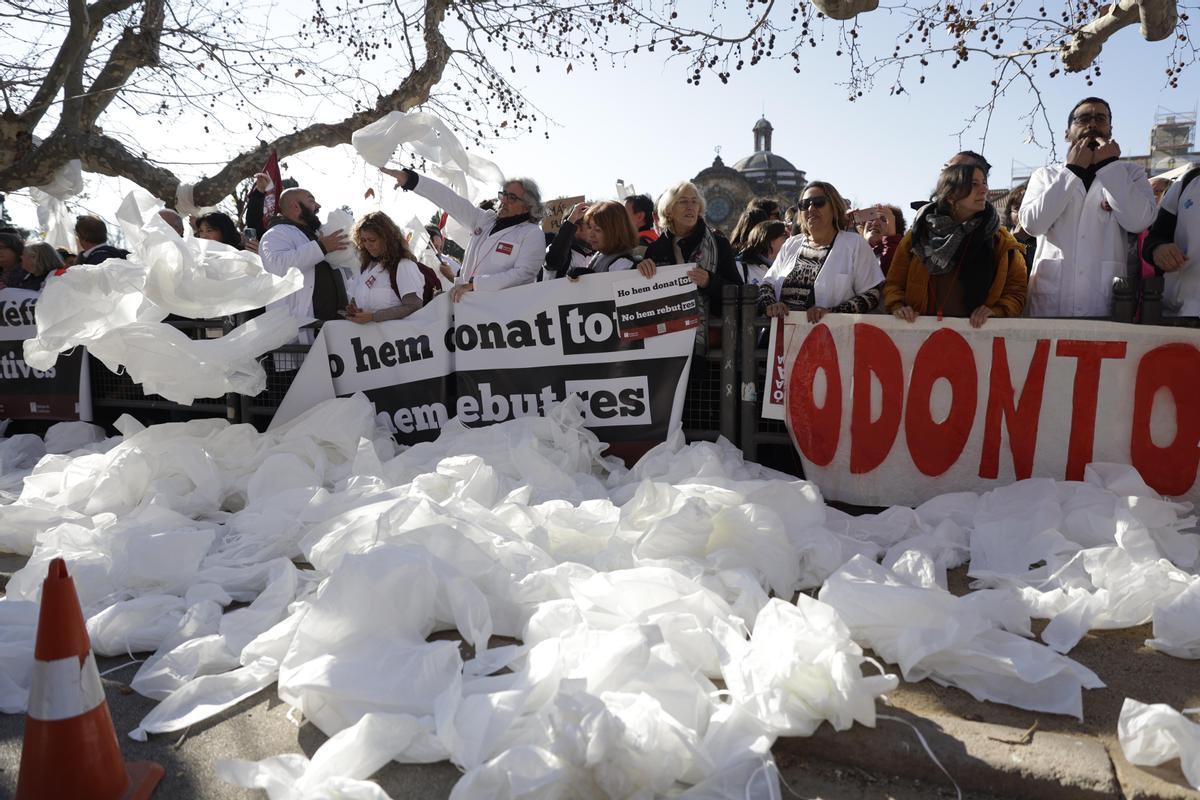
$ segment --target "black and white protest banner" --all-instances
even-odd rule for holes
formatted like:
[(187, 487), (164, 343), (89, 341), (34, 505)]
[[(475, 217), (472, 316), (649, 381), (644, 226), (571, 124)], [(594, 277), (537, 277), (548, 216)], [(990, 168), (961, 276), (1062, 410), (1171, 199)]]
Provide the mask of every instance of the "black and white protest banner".
[[(443, 294), (408, 319), (363, 325), (334, 320), (323, 327), (271, 425), (283, 423), (325, 399), (362, 391), (374, 402), (381, 422), (386, 422), (401, 443), (409, 444), (433, 439), (447, 419), (455, 417), (469, 426), (485, 425), (522, 416), (544, 414), (549, 406), (574, 393), (582, 398), (586, 425), (621, 455), (634, 454), (662, 441), (681, 416), (695, 334), (686, 330), (625, 342), (619, 337), (613, 283), (629, 275), (599, 273), (575, 281), (557, 280), (491, 292), (470, 292), (453, 306)], [(662, 268), (655, 277), (661, 282), (686, 278), (686, 266)]]
[(635, 270), (614, 273), (613, 289), (620, 339), (625, 340), (636, 340), (663, 334), (695, 329), (701, 324), (697, 288), (685, 270), (695, 268), (695, 264), (685, 264), (682, 275), (673, 270), (668, 274), (661, 270), (648, 280)]
[(803, 460), (805, 474), (827, 498), (863, 505), (918, 504), (934, 496), (956, 491), (982, 492), (1032, 477), (1082, 481), (1090, 463), (1132, 465), (1155, 492), (1193, 502), (1200, 501), (1200, 330), (1076, 320), (992, 319), (976, 330), (964, 319), (900, 321), (889, 316), (827, 315), (818, 325), (809, 324), (802, 312), (792, 312), (782, 323), (785, 376), (784, 405), (789, 432)]
[(60, 355), (55, 365), (46, 371), (33, 369), (24, 361), (23, 340), (36, 337), (36, 308), (39, 292), (7, 288), (0, 291), (0, 419), (91, 420), (90, 386), (87, 379), (84, 348), (76, 348), (72, 353)]
[(342, 320), (327, 322), (315, 340), (271, 423), (276, 425), (293, 418), (322, 401), (363, 392), (375, 405), (379, 422), (391, 430), (402, 445), (434, 440), (447, 420), (454, 415), (453, 352), (450, 345), (451, 318), (449, 297), (442, 293), (429, 304), (405, 319), (364, 325)]

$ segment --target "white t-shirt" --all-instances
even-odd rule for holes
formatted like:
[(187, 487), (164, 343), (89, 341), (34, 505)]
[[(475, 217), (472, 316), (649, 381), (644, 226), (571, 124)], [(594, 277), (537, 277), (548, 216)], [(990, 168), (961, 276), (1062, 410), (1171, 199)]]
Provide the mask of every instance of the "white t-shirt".
[(373, 262), (361, 271), (354, 285), (351, 296), (358, 309), (369, 312), (375, 312), (400, 305), (402, 295), (413, 293), (421, 298), (424, 288), (424, 278), (415, 262), (406, 259), (400, 261), (396, 273), (396, 285), (400, 295), (393, 291), (387, 270), (377, 262)]

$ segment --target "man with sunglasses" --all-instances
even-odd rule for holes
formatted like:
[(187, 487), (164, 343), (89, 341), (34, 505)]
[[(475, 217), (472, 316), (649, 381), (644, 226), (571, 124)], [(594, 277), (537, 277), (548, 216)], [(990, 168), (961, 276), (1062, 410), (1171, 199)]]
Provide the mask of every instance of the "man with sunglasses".
[(1154, 220), (1155, 198), (1145, 170), (1135, 164), (1119, 161), (1121, 150), (1112, 135), (1112, 113), (1107, 101), (1092, 96), (1077, 103), (1069, 115), (1066, 139), (1069, 144), (1066, 163), (1039, 168), (1032, 175), (1019, 211), (1020, 227), (1039, 240), (1030, 274), (1027, 313), (1035, 317), (1110, 317), (1113, 279), (1127, 276), (1128, 236), (1139, 234)]
[(535, 182), (528, 178), (510, 179), (498, 193), (495, 210), (482, 209), (434, 179), (406, 168), (397, 170), (384, 167), (381, 171), (397, 180), (397, 186), (429, 200), (470, 231), (461, 267), (450, 292), (451, 301), (458, 302), (467, 291), (494, 291), (534, 281), (544, 262), (545, 238), (536, 221), (541, 218), (542, 209), (539, 190)]

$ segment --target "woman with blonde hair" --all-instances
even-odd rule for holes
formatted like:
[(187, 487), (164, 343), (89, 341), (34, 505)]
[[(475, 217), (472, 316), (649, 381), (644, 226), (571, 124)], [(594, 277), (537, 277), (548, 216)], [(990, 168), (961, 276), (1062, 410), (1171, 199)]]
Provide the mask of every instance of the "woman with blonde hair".
[(742, 281), (738, 271), (732, 248), (725, 236), (709, 227), (704, 220), (705, 202), (693, 183), (685, 181), (668, 188), (658, 199), (657, 208), (662, 235), (647, 247), (644, 260), (637, 265), (639, 270), (645, 277), (653, 277), (657, 265), (696, 264), (687, 274), (699, 289), (702, 313), (710, 311), (713, 316), (720, 314), (722, 289), (727, 284), (741, 285)]
[(427, 278), (411, 251), (404, 235), (389, 216), (382, 212), (371, 212), (358, 221), (352, 232), (352, 240), (360, 255), (361, 271), (348, 292), (351, 298), (344, 315), (349, 320), (362, 324), (370, 322), (405, 318), (423, 306), (426, 300), (426, 288)]
[(867, 241), (856, 230), (850, 220), (847, 204), (833, 184), (814, 180), (806, 185), (799, 206), (800, 233), (786, 242), (760, 285), (758, 303), (760, 312), (772, 317), (785, 315), (791, 310), (805, 311), (809, 322), (816, 323), (827, 313), (868, 313), (879, 306), (884, 278), (878, 260)]

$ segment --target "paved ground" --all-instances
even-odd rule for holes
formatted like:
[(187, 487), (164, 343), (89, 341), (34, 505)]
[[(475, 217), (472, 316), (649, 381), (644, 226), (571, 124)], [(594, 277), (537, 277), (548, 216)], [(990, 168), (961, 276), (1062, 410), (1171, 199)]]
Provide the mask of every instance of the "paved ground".
[[(1069, 654), (1101, 675), (1109, 688), (1084, 692), (1085, 722), (975, 701), (963, 692), (925, 682), (901, 685), (879, 712), (905, 720), (916, 727), (967, 798), (1053, 798), (1057, 800), (1114, 798), (1200, 798), (1187, 787), (1177, 761), (1152, 771), (1134, 767), (1124, 761), (1114, 735), (1120, 707), (1126, 695), (1147, 702), (1166, 702), (1177, 708), (1200, 706), (1200, 666), (1146, 649), (1150, 625), (1132, 629), (1092, 633)], [(129, 665), (104, 679), (108, 700), (127, 760), (152, 759), (164, 765), (168, 773), (155, 798), (239, 800), (263, 796), (216, 781), (212, 767), (221, 758), (257, 759), (288, 752), (314, 753), (325, 737), (310, 724), (297, 728), (286, 718), (287, 707), (269, 689), (182, 735), (156, 736), (143, 745), (124, 736), (155, 704), (124, 686), (137, 668)], [(774, 751), (785, 782), (784, 797), (842, 800), (913, 800), (956, 796), (949, 778), (935, 765), (908, 724), (882, 719), (876, 728), (834, 733), (825, 725), (813, 738), (780, 740)], [(375, 777), (394, 798), (446, 798), (460, 774), (451, 764), (388, 766)], [(0, 799), (12, 796), (16, 786), (23, 718), (0, 715)], [(0, 573), (19, 567), (23, 560), (0, 556)], [(101, 672), (128, 662), (128, 658), (100, 659)], [(963, 590), (966, 580), (961, 570), (952, 574), (952, 588)]]

